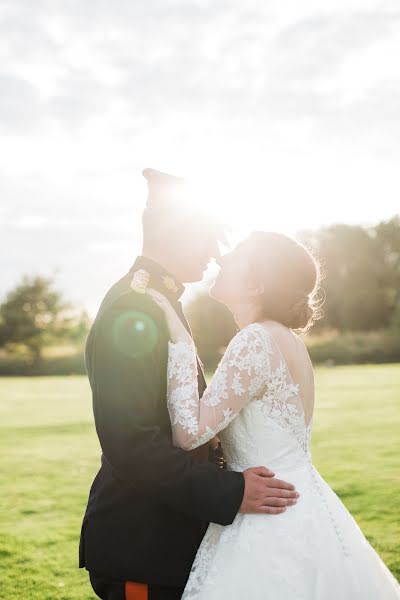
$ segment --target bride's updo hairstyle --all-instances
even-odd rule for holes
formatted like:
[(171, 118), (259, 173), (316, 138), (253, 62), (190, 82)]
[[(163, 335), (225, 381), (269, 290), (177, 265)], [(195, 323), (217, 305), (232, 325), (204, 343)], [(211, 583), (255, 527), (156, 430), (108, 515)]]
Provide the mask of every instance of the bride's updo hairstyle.
[(297, 330), (304, 333), (310, 329), (314, 322), (322, 317), (321, 300), (318, 296), (321, 278), (320, 264), (308, 249), (292, 238), (276, 232), (253, 231), (248, 239), (250, 254), (249, 266), (255, 279), (264, 286), (261, 304), (262, 313), (258, 318), (275, 320), (293, 330)]

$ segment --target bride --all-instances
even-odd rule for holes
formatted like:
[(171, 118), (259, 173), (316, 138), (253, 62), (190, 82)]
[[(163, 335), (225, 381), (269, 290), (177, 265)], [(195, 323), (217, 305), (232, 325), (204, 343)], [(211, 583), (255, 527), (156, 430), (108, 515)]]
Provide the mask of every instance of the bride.
[(221, 269), (210, 293), (213, 297), (228, 305), (240, 330), (228, 346), (209, 385), (201, 399), (198, 395), (196, 352), (192, 339), (165, 297), (154, 289), (147, 291), (164, 311), (170, 333), (168, 360), (168, 407), (172, 425), (175, 445), (185, 449), (192, 449), (204, 444), (218, 434), (222, 442), (228, 469), (242, 471), (254, 465), (265, 464), (282, 478), (294, 483), (301, 499), (291, 509), (275, 516), (238, 513), (231, 526), (210, 524), (197, 553), (183, 596), (183, 600), (268, 600), (383, 600), (400, 599), (400, 586), (362, 533), (352, 516), (312, 464), (310, 441), (314, 404), (314, 379), (312, 366), (304, 341), (294, 331), (306, 332), (318, 316), (316, 298), (319, 282), (318, 263), (304, 247), (289, 237), (273, 232), (255, 232), (219, 261)]

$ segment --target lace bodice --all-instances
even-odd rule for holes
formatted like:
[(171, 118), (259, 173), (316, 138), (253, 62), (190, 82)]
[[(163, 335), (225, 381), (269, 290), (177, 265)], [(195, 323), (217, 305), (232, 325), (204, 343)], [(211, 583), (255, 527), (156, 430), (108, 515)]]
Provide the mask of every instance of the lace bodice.
[(255, 323), (244, 328), (232, 339), (207, 389), (199, 400), (196, 382), (196, 350), (193, 343), (169, 343), (168, 402), (175, 444), (187, 449), (195, 448), (218, 434), (221, 439), (228, 469), (238, 471), (261, 465), (267, 466), (281, 478), (294, 484), (301, 495), (298, 503), (280, 515), (237, 514), (232, 524), (228, 526), (210, 523), (196, 556), (181, 600), (218, 600), (222, 598), (262, 600), (266, 597), (303, 600), (346, 600), (350, 598), (368, 600), (400, 600), (400, 589), (393, 577), (368, 543), (358, 526), (334, 492), (322, 478), (312, 464), (309, 444), (314, 393), (313, 371), (308, 354), (301, 340), (281, 325), (271, 321), (263, 324)]
[[(196, 350), (193, 342), (169, 343), (168, 382), (168, 407), (171, 420), (175, 445), (190, 450), (205, 443), (224, 429), (223, 442), (227, 460), (233, 468), (244, 468), (259, 456), (267, 435), (266, 426), (271, 424), (290, 437), (306, 455), (309, 451), (310, 426), (306, 427), (299, 385), (293, 381), (281, 349), (267, 324), (254, 323), (242, 329), (230, 342), (209, 385), (201, 398), (198, 397)], [(235, 424), (235, 444), (231, 443), (232, 428), (225, 429), (240, 415), (240, 419)], [(242, 439), (242, 445), (237, 443)]]

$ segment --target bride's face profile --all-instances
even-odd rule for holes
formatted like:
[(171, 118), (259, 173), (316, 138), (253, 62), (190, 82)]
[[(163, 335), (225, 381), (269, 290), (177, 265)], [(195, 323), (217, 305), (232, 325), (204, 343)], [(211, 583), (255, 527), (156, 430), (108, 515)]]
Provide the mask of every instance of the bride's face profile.
[(217, 262), (220, 267), (220, 270), (215, 281), (210, 289), (210, 296), (219, 301), (229, 306), (241, 303), (255, 302), (257, 296), (261, 294), (263, 290), (257, 283), (251, 275), (250, 262), (250, 253), (249, 242), (246, 240), (237, 245), (232, 251), (219, 258)]

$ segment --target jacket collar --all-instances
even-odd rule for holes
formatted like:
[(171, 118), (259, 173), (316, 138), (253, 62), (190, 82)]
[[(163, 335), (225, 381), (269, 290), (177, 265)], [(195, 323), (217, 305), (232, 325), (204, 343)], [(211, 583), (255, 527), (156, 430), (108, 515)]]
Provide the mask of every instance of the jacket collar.
[(185, 290), (183, 283), (178, 280), (169, 272), (157, 262), (145, 256), (141, 255), (136, 258), (134, 263), (129, 270), (132, 276), (139, 271), (145, 271), (149, 278), (148, 287), (151, 287), (157, 290), (163, 294), (171, 301), (177, 303)]

